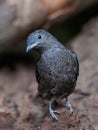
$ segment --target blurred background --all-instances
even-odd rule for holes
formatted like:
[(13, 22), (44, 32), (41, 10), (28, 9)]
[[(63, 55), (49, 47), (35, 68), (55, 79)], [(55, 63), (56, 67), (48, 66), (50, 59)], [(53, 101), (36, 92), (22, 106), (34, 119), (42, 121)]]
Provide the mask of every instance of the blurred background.
[[(98, 130), (98, 0), (50, 0), (0, 0), (0, 130), (63, 130), (68, 129), (73, 130)], [(32, 51), (26, 55), (26, 39), (28, 35), (36, 29), (43, 29), (47, 30), (51, 33), (63, 44), (68, 48), (76, 52), (78, 56), (80, 67), (80, 75), (78, 79), (77, 86), (75, 91), (70, 97), (73, 107), (75, 111), (71, 118), (68, 117), (68, 111), (64, 108), (58, 108), (62, 114), (58, 123), (54, 122), (48, 114), (48, 109), (45, 101), (43, 101), (40, 99), (36, 99), (37, 89), (37, 85), (35, 77), (35, 68), (38, 56), (37, 52)]]

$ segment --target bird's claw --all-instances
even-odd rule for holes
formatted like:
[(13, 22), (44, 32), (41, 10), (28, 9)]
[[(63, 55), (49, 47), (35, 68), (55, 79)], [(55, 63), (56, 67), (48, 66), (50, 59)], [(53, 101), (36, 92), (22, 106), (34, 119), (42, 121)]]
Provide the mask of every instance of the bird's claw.
[(67, 98), (66, 100), (66, 104), (64, 106), (68, 108), (70, 112), (69, 111), (69, 115), (70, 117), (73, 113), (73, 109), (69, 100)]
[(73, 114), (73, 109), (70, 109), (69, 117), (70, 116)]
[(49, 111), (52, 117), (53, 118), (58, 121), (58, 119), (56, 115), (55, 114), (55, 113), (60, 114), (59, 112), (52, 109), (52, 103), (53, 102), (49, 101)]
[(58, 121), (58, 119), (56, 115), (55, 114), (55, 113), (60, 114), (59, 112), (51, 109), (50, 112), (50, 113), (52, 117), (53, 118)]
[(56, 113), (60, 115), (60, 112), (54, 110), (54, 113)]

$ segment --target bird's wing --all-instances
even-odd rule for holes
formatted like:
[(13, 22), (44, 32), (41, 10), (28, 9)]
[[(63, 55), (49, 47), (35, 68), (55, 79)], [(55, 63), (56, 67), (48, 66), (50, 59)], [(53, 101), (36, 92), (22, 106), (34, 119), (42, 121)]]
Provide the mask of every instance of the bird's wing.
[(70, 52), (73, 58), (75, 66), (76, 66), (76, 67), (75, 71), (78, 77), (79, 74), (79, 64), (78, 59), (76, 53), (70, 50)]
[(39, 73), (38, 70), (38, 66), (36, 66), (36, 74), (35, 72), (36, 76), (36, 79), (39, 84), (41, 78)]

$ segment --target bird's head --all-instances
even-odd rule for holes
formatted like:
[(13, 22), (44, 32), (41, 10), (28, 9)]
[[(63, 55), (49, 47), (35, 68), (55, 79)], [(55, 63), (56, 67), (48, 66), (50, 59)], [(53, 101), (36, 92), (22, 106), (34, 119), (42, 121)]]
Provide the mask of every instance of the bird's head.
[(28, 36), (27, 41), (27, 45), (26, 52), (30, 51), (32, 49), (36, 49), (40, 51), (50, 47), (53, 45), (51, 43), (52, 39), (55, 39), (50, 33), (44, 30), (38, 30), (36, 31), (35, 31)]

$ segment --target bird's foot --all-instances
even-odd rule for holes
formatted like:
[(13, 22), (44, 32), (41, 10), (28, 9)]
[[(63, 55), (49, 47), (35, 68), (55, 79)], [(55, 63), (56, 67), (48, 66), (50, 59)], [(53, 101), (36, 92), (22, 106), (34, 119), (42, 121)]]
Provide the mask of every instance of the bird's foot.
[(68, 108), (70, 112), (69, 115), (70, 117), (73, 113), (73, 109), (69, 100), (67, 98), (66, 100), (66, 104), (64, 106)]
[(52, 117), (53, 118), (58, 121), (58, 119), (56, 115), (55, 114), (55, 113), (60, 114), (59, 112), (51, 109), (50, 112), (50, 113)]
[(55, 114), (55, 113), (60, 114), (59, 112), (52, 109), (52, 103), (53, 102), (49, 101), (49, 111), (53, 119), (57, 120), (58, 122), (58, 119), (56, 115)]

